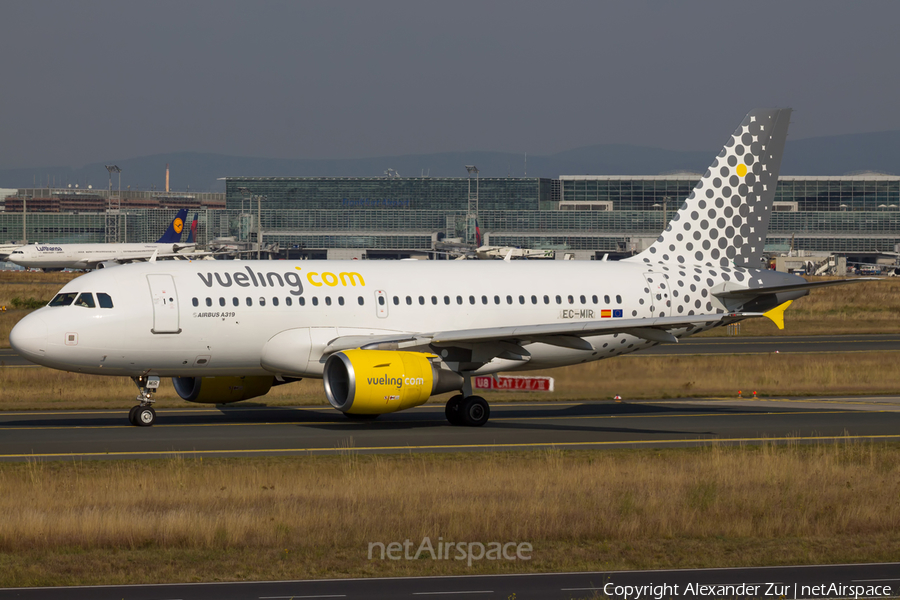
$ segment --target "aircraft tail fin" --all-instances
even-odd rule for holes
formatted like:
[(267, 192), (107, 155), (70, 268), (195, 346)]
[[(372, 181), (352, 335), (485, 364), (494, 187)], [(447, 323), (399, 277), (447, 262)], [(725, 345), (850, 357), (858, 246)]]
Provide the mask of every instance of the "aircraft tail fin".
[(198, 224), (198, 213), (195, 213), (190, 225), (189, 236), (186, 243), (189, 244), (196, 244), (196, 236)]
[(171, 224), (163, 235), (156, 243), (176, 243), (180, 242), (185, 220), (187, 217), (188, 209), (180, 209)]
[(638, 260), (647, 263), (670, 263), (691, 265), (760, 267), (773, 204), (790, 117), (792, 109), (756, 109), (747, 114), (689, 196), (668, 224), (665, 230), (649, 248), (629, 260)]

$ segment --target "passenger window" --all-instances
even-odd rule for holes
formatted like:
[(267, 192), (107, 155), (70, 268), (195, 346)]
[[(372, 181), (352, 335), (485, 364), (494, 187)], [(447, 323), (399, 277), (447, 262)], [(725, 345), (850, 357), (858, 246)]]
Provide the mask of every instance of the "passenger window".
[(531, 296), (531, 301), (533, 305), (536, 305), (538, 302), (538, 300), (536, 296), (534, 295)]
[(345, 302), (344, 303), (344, 299), (341, 295), (340, 297), (339, 295), (338, 300), (339, 305), (344, 306)]
[(318, 306), (318, 298), (316, 297), (312, 297), (312, 305), (314, 306)]
[(364, 305), (364, 298), (361, 296), (359, 296), (358, 299), (358, 303), (360, 306)]
[(450, 304), (450, 297), (445, 295), (443, 298), (445, 306)]
[(501, 304), (500, 303), (500, 297), (496, 295), (494, 297), (494, 303), (497, 305)]
[(474, 296), (470, 295), (469, 297), (469, 301), (470, 305), (472, 305), (476, 304), (476, 300)]
[(109, 309), (113, 308), (113, 303), (111, 298), (108, 294), (104, 293), (98, 293), (97, 298), (100, 308), (109, 308)]
[(512, 296), (508, 295), (506, 297), (507, 304), (513, 304), (513, 301)]
[(425, 300), (423, 296), (419, 296), (418, 299), (418, 301), (420, 305), (424, 305), (425, 304)]
[(211, 307), (212, 305), (212, 299), (209, 297), (207, 297), (205, 301), (206, 305), (206, 306)]
[(567, 298), (569, 304), (573, 304), (574, 303), (574, 299), (572, 295), (568, 295)]
[(406, 303), (408, 306), (412, 305), (412, 299), (410, 296), (406, 296), (405, 299)]
[(488, 304), (488, 297), (483, 295), (481, 298), (483, 306)]
[(462, 305), (463, 303), (463, 299), (461, 296), (457, 296), (456, 299), (458, 305)]
[(556, 294), (555, 299), (556, 303), (558, 304), (562, 304), (561, 296), (557, 295)]
[(378, 298), (378, 304), (382, 306), (386, 303), (385, 302), (384, 297), (380, 296)]
[(278, 297), (274, 297), (273, 296), (272, 301), (273, 306), (277, 306), (279, 305), (279, 301)]
[(549, 304), (550, 302), (549, 296), (544, 294), (543, 299), (544, 304)]
[(287, 306), (291, 306), (292, 304), (292, 298), (288, 297), (285, 298), (285, 303)]
[(433, 305), (437, 305), (438, 301), (436, 296), (432, 296), (431, 299)]
[(220, 306), (224, 307), (226, 305), (226, 301), (224, 297), (220, 297), (219, 300), (219, 302)]
[(259, 305), (261, 306), (265, 306), (265, 299), (264, 297), (260, 297), (259, 300)]
[(586, 299), (584, 295), (582, 295), (581, 294), (580, 299), (581, 304), (586, 304)]
[(592, 298), (592, 302), (593, 304), (597, 304), (598, 302), (598, 297), (597, 295), (593, 295)]
[(239, 307), (239, 300), (237, 297), (233, 297), (233, 306), (237, 307), (238, 305)]
[(604, 302), (605, 304), (609, 304), (610, 302), (610, 298), (608, 295), (604, 295)]
[[(197, 298), (195, 297), (196, 298), (192, 298), (192, 304), (195, 308), (196, 307), (199, 305), (199, 302)], [(53, 306), (54, 305), (51, 301), (51, 306)]]
[(395, 296), (393, 296), (393, 303), (395, 306), (399, 305), (399, 297)]
[(252, 306), (252, 299), (249, 297), (247, 297), (246, 300), (246, 304), (248, 307)]
[(332, 300), (330, 296), (326, 296), (325, 299), (325, 303), (327, 306), (331, 306), (332, 304)]
[(520, 295), (519, 298), (519, 303), (524, 305), (525, 303), (525, 297), (522, 295)]
[(306, 302), (304, 297), (299, 297), (298, 300), (299, 305), (301, 306), (305, 306), (305, 302)]
[(617, 295), (616, 297), (616, 301), (619, 305), (620, 304), (622, 303), (622, 299), (620, 295)]
[(81, 293), (75, 301), (73, 305), (90, 308), (95, 308), (95, 305), (92, 293)]

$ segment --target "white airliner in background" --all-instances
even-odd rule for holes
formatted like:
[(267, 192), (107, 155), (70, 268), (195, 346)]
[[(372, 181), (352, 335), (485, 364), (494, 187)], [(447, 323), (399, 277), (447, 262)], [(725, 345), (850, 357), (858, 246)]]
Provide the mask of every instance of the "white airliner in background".
[[(181, 252), (195, 248), (195, 243), (191, 237), (185, 245), (180, 242), (188, 210), (181, 209), (162, 237), (154, 243), (147, 243), (45, 244), (35, 244), (19, 247), (13, 250), (8, 257), (9, 261), (27, 268), (40, 268), (44, 270), (79, 269), (92, 269), (138, 261), (146, 261), (155, 255), (159, 258), (181, 257)], [(196, 229), (192, 225), (191, 234)]]
[(471, 392), (472, 375), (573, 365), (629, 353), (749, 317), (768, 316), (781, 327), (786, 306), (818, 285), (792, 275), (760, 269), (790, 114), (789, 108), (750, 111), (656, 242), (639, 255), (617, 262), (589, 261), (215, 261), (139, 263), (91, 273), (73, 280), (46, 306), (21, 319), (10, 335), (11, 346), (20, 354), (41, 365), (76, 372), (132, 377), (141, 392), (129, 418), (134, 425), (151, 425), (155, 420), (153, 395), (162, 377), (172, 377), (177, 394), (188, 401), (226, 403), (265, 395), (271, 387), (305, 377), (322, 378), (329, 403), (350, 417), (365, 418), (417, 406), (436, 394), (458, 391), (445, 405), (451, 424), (477, 426), (489, 420), (489, 405)]

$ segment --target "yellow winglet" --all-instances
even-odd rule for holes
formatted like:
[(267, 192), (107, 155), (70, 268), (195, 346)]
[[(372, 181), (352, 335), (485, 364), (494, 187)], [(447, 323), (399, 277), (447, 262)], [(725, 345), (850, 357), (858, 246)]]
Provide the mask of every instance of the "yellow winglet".
[(764, 313), (763, 316), (771, 320), (780, 330), (784, 330), (784, 311), (794, 302), (790, 300)]

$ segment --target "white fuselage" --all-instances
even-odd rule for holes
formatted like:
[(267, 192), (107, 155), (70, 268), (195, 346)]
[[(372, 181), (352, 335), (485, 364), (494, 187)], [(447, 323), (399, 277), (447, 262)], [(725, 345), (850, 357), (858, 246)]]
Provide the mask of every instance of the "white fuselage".
[(155, 252), (159, 254), (172, 254), (186, 246), (182, 244), (164, 243), (100, 243), (96, 244), (35, 244), (16, 248), (9, 256), (9, 261), (27, 268), (39, 268), (60, 269), (64, 268), (81, 269), (92, 268), (103, 262), (124, 262), (149, 259)]
[[(647, 265), (636, 262), (524, 261), (206, 261), (190, 262), (170, 261), (134, 264), (89, 273), (68, 283), (59, 293), (108, 294), (114, 307), (47, 306), (24, 318), (11, 336), (12, 345), (34, 362), (56, 368), (87, 373), (134, 376), (144, 374), (164, 376), (274, 375), (322, 377), (323, 352), (330, 341), (342, 336), (449, 331), (579, 321), (609, 320), (725, 312), (725, 308), (709, 291), (727, 280), (746, 286), (754, 271), (743, 268)], [(586, 337), (593, 351), (535, 343), (529, 344), (530, 361), (494, 359), (478, 372), (544, 368), (597, 360), (645, 348), (657, 343), (623, 333)], [(266, 358), (267, 344), (276, 334), (292, 331), (289, 349), (278, 345), (279, 356)], [(688, 330), (673, 331), (677, 338)]]

